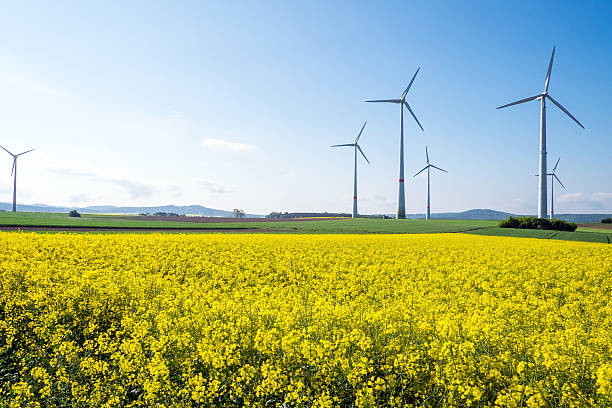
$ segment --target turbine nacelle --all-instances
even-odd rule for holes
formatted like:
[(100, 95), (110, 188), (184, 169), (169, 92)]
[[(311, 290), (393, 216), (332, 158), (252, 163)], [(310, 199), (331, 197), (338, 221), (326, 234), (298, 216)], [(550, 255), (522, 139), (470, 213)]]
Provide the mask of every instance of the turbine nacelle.
[(515, 105), (520, 104), (534, 100), (540, 100), (548, 98), (552, 102), (561, 110), (580, 126), (584, 129), (584, 126), (567, 110), (548, 93), (548, 88), (549, 86), (552, 67), (555, 51), (555, 47), (553, 47), (553, 51), (551, 57), (546, 77), (545, 88), (543, 92), (537, 95), (497, 107), (496, 109), (499, 109)]
[(358, 141), (360, 138), (367, 123), (367, 120), (363, 125), (357, 137), (356, 138), (354, 143), (332, 145), (329, 147), (353, 147), (361, 153), (364, 158), (368, 163), (369, 164), (371, 164), (367, 158), (365, 154), (361, 148), (358, 143)]
[(428, 155), (428, 150), (426, 146), (426, 160), (427, 164), (423, 169), (416, 173), (413, 177), (415, 177), (424, 171), (430, 168), (434, 168), (441, 171), (448, 173), (449, 172), (445, 170), (434, 165), (430, 163)]
[(352, 218), (358, 218), (357, 201), (357, 150), (361, 153), (365, 160), (370, 164), (369, 160), (367, 158), (358, 143), (359, 140), (367, 123), (367, 120), (363, 125), (356, 138), (354, 143), (341, 144), (329, 146), (332, 147), (352, 147), (355, 149), (354, 154), (354, 178), (353, 182), (354, 186), (353, 195), (353, 207)]
[(17, 158), (20, 156), (30, 152), (34, 150), (35, 149), (32, 149), (22, 152), (18, 154), (14, 154), (1, 145), (0, 147), (13, 157), (13, 163), (11, 171), (11, 176), (15, 177), (14, 178), (13, 187), (14, 185), (13, 192), (13, 207), (12, 211), (16, 213), (16, 178), (17, 174), (16, 172), (17, 162)]
[(400, 99), (396, 99), (374, 100), (368, 100), (364, 102), (376, 102), (400, 104), (402, 105), (402, 111), (404, 106), (406, 107), (423, 132), (424, 129), (415, 115), (410, 106), (406, 101), (406, 96), (412, 85), (420, 69), (420, 66), (416, 71), (407, 87), (402, 94)]

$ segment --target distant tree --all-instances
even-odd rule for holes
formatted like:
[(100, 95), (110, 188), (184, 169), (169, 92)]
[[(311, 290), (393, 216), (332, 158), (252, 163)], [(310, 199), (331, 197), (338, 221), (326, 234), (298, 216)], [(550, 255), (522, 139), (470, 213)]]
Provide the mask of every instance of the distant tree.
[(236, 218), (244, 218), (245, 216), (245, 212), (243, 210), (239, 209), (234, 209), (233, 212), (233, 217)]
[(68, 217), (79, 217), (81, 216), (78, 212), (77, 210), (71, 210), (68, 215), (70, 216)]
[(147, 212), (143, 212), (145, 213), (139, 213), (139, 216), (147, 216), (151, 215)]
[(601, 222), (602, 223), (608, 223), (608, 224), (612, 223), (612, 218), (604, 218), (606, 219), (602, 219)]
[(554, 219), (550, 220), (545, 218), (527, 217), (514, 217), (510, 216), (505, 220), (501, 221), (499, 225), (502, 228), (538, 229), (545, 230), (549, 230), (568, 231), (572, 232), (576, 230), (577, 226), (575, 223), (563, 221), (563, 220)]

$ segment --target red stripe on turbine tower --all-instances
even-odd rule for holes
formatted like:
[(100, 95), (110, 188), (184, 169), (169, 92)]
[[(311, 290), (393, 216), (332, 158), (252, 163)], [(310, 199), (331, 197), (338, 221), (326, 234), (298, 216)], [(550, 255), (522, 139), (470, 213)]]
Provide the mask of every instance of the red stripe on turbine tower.
[(404, 181), (404, 179), (399, 179), (399, 182), (403, 183)]

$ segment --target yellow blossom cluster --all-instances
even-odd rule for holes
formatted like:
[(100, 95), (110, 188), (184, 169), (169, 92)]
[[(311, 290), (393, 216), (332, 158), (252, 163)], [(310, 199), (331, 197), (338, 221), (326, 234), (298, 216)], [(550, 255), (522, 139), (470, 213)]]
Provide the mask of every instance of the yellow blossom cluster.
[(66, 234), (0, 233), (0, 406), (189, 407), (193, 406), (304, 407), (406, 407), (414, 406), (551, 407), (612, 406), (612, 249), (602, 244), (448, 234), (424, 235), (258, 235)]

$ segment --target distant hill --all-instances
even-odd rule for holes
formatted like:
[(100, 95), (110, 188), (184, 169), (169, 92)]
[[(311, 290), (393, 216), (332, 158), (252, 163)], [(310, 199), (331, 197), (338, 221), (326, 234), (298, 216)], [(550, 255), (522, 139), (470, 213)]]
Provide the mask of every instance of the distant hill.
[[(462, 212), (452, 213), (432, 213), (432, 219), (453, 219), (476, 220), (503, 220), (510, 216), (518, 217), (527, 215), (520, 215), (488, 209), (473, 209)], [(598, 223), (605, 218), (612, 217), (610, 214), (556, 214), (555, 218), (570, 222), (581, 223)], [(413, 219), (424, 219), (426, 214), (422, 214), (407, 214), (406, 217)], [(536, 215), (528, 215), (532, 217)]]
[[(43, 204), (38, 204), (26, 205), (18, 204), (16, 210), (26, 212), (57, 212), (62, 213), (77, 209), (76, 210), (81, 213), (102, 214), (133, 214), (162, 212), (171, 213), (217, 217), (233, 217), (232, 211), (228, 211), (210, 208), (198, 205), (178, 206), (173, 205), (142, 207), (119, 207), (110, 205), (79, 207), (73, 207), (51, 206)], [(12, 203), (0, 203), (0, 210), (12, 211)], [(252, 214), (246, 214), (247, 217), (260, 217), (260, 215)]]
[[(232, 211), (214, 209), (198, 205), (177, 206), (172, 205), (145, 207), (120, 207), (109, 205), (81, 207), (74, 207), (52, 206), (44, 204), (34, 204), (30, 205), (18, 204), (17, 209), (24, 212), (44, 212), (65, 213), (75, 209), (81, 213), (102, 214), (133, 214), (161, 212), (216, 217), (233, 217)], [(489, 209), (472, 209), (463, 212), (445, 213), (433, 213), (431, 218), (436, 219), (491, 220), (502, 220), (510, 216), (523, 216)], [(554, 217), (568, 222), (585, 223), (598, 223), (605, 218), (612, 218), (612, 214), (558, 214)], [(425, 219), (425, 213), (406, 214), (406, 218), (413, 219)], [(12, 203), (0, 203), (0, 210), (12, 211)], [(307, 213), (311, 216), (330, 216), (330, 213)], [(250, 218), (264, 217), (263, 215), (251, 214), (245, 214)], [(396, 214), (385, 214), (393, 218)], [(305, 213), (300, 213), (303, 217)], [(346, 216), (350, 214), (341, 214)]]
[[(514, 214), (488, 209), (473, 209), (462, 212), (452, 213), (433, 213), (431, 216), (436, 219), (452, 219), (475, 220), (501, 220), (505, 219), (509, 216), (515, 216)], [(407, 214), (406, 217), (413, 219), (424, 219), (426, 214), (422, 213), (423, 214)]]
[(603, 219), (608, 218), (612, 218), (612, 214), (556, 214), (555, 218), (570, 222), (581, 223), (599, 223)]

